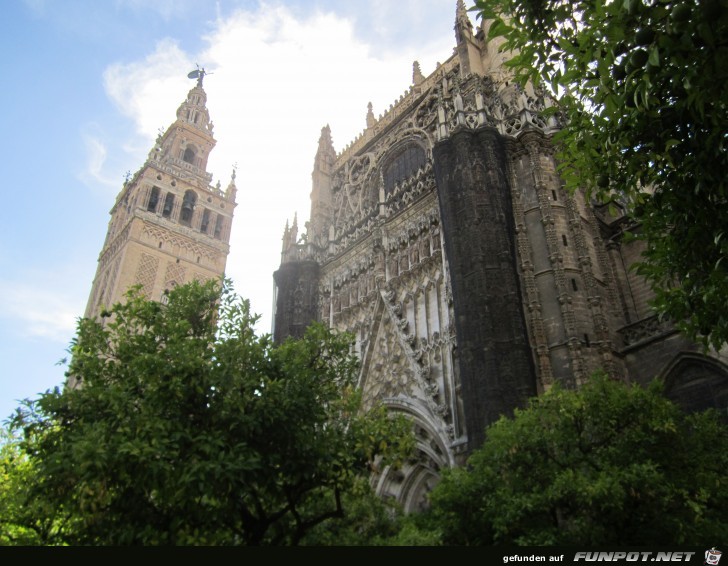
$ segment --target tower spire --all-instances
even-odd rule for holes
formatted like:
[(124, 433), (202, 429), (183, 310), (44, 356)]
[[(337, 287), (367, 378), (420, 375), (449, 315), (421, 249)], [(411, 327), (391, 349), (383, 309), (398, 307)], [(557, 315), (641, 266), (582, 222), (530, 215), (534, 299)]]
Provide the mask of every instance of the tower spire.
[(321, 130), (316, 157), (316, 161), (320, 161), (322, 160), (328, 162), (331, 154), (335, 155), (330, 127), (327, 123)]
[(236, 177), (236, 170), (238, 166), (234, 165), (232, 171), (230, 180), (225, 192), (225, 197), (228, 201), (235, 202), (235, 198), (237, 193), (237, 189), (235, 181)]
[(463, 78), (472, 73), (483, 75), (483, 71), (482, 58), (485, 45), (482, 39), (477, 36), (473, 33), (473, 26), (469, 17), (463, 0), (457, 0), (455, 21), (456, 51), (459, 57), (461, 65), (461, 75)]
[(200, 75), (195, 86), (189, 92), (186, 98), (177, 110), (177, 118), (186, 122), (196, 128), (204, 131), (212, 135), (213, 125), (206, 104), (207, 100), (207, 96), (202, 84), (203, 71)]
[(456, 25), (463, 25), (472, 29), (472, 25), (469, 18), (467, 14), (467, 10), (464, 3), (464, 0), (457, 0), (456, 9)]
[(191, 89), (176, 111), (177, 120), (158, 136), (155, 146), (149, 155), (148, 163), (152, 163), (188, 177), (193, 174), (199, 187), (206, 188), (212, 181), (212, 175), (207, 172), (208, 156), (216, 144), (213, 134), (214, 128), (207, 105), (207, 96), (201, 81), (206, 71), (198, 69), (189, 73), (188, 77), (197, 79), (195, 86)]
[(147, 298), (165, 301), (166, 291), (175, 286), (193, 280), (202, 280), (223, 277), (229, 248), (230, 229), (236, 204), (234, 176), (224, 195), (218, 185), (212, 186), (212, 174), (207, 172), (208, 157), (215, 145), (212, 123), (206, 105), (207, 97), (202, 85), (204, 70), (199, 69), (187, 75), (198, 80), (177, 110), (177, 119), (165, 131), (161, 131), (146, 161), (136, 173), (126, 179), (112, 209), (106, 240), (102, 248), (86, 312), (87, 317), (95, 317), (104, 306), (109, 306), (121, 300), (130, 286), (139, 284)]
[(336, 153), (333, 145), (330, 128), (328, 124), (322, 128), (314, 163), (312, 175), (311, 207), (310, 222), (308, 230), (308, 241), (322, 247), (328, 246), (329, 234), (332, 218), (331, 176), (336, 158)]
[(376, 122), (375, 115), (374, 117), (373, 110), (373, 106), (371, 102), (369, 102), (367, 106), (366, 123), (367, 128), (372, 127)]
[(413, 80), (413, 85), (418, 86), (426, 79), (422, 74), (420, 65), (418, 61), (413, 61), (413, 75), (412, 82)]

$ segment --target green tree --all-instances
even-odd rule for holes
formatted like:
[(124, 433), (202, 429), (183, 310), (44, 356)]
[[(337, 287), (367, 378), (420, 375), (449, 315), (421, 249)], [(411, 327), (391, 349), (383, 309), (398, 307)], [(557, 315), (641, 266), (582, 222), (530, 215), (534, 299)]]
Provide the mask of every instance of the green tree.
[(313, 526), (344, 517), (343, 498), (366, 476), (375, 457), (394, 462), (414, 445), (405, 421), (388, 416), (382, 408), (363, 413), (355, 384), (358, 368), (348, 335), (333, 333), (321, 325), (311, 327), (303, 339), (274, 346), (268, 335), (256, 336), (248, 302), (237, 297), (229, 285), (213, 282), (180, 286), (169, 293), (166, 306), (143, 298), (137, 289), (128, 292), (126, 300), (103, 313), (103, 322), (80, 319), (67, 376), (80, 386), (46, 392), (17, 415), (13, 426), (24, 434), (20, 445), (33, 467), (28, 496), (43, 502), (65, 518), (62, 540), (67, 544), (116, 545), (220, 545), (297, 544)]
[(556, 136), (562, 175), (569, 189), (584, 188), (602, 202), (618, 201), (636, 222), (634, 234), (643, 240), (646, 248), (638, 269), (656, 292), (655, 308), (675, 321), (689, 336), (717, 349), (728, 341), (728, 141), (728, 1), (716, 0), (475, 0), (475, 9), (481, 17), (492, 21), (488, 36), (503, 39), (503, 48), (517, 54), (507, 62), (519, 81), (547, 86), (558, 101), (552, 110), (561, 114), (565, 128)]
[(35, 471), (29, 457), (22, 449), (18, 438), (10, 433), (6, 427), (0, 431), (0, 546), (25, 546), (55, 544), (59, 542), (60, 523), (53, 509), (46, 505), (44, 500), (29, 497), (29, 488), (35, 475)]
[(431, 494), (433, 519), (442, 531), (444, 544), (473, 545), (510, 544), (521, 545), (700, 544), (721, 539), (728, 530), (725, 510), (728, 506), (728, 428), (715, 412), (686, 414), (663, 396), (657, 381), (648, 388), (628, 386), (598, 373), (577, 392), (556, 387), (540, 397), (532, 399), (527, 409), (517, 410), (512, 419), (502, 418), (488, 428), (486, 443), (470, 457), (467, 467), (449, 471)]
[(311, 529), (301, 541), (301, 545), (316, 546), (381, 546), (387, 544), (387, 540), (398, 532), (402, 513), (398, 506), (382, 499), (374, 493), (367, 478), (362, 478), (358, 486), (345, 495), (343, 500), (345, 512), (342, 518), (334, 523), (322, 523)]
[(436, 546), (441, 544), (437, 525), (428, 524), (426, 514), (418, 513), (405, 514), (398, 503), (375, 495), (368, 481), (362, 481), (356, 490), (345, 495), (345, 514), (342, 520), (329, 524), (319, 524), (301, 540), (301, 545), (322, 546)]

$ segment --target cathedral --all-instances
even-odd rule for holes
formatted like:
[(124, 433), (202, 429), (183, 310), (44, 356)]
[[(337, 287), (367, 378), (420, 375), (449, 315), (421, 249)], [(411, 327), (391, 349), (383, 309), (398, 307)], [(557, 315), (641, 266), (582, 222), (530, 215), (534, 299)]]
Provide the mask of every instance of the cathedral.
[(485, 427), (556, 383), (576, 388), (600, 368), (619, 379), (644, 384), (656, 377), (664, 381), (667, 394), (688, 410), (728, 406), (728, 355), (703, 352), (650, 310), (651, 289), (630, 267), (640, 256), (642, 243), (624, 239), (625, 230), (640, 230), (625, 215), (587, 201), (583, 194), (566, 192), (559, 178), (551, 140), (559, 125), (555, 118), (543, 119), (542, 112), (550, 102), (545, 93), (510, 83), (497, 45), (487, 41), (487, 23), (475, 30), (461, 0), (457, 0), (454, 51), (430, 76), (424, 77), (415, 61), (411, 86), (382, 116), (374, 117), (370, 104), (365, 130), (339, 153), (333, 148), (330, 128), (323, 127), (313, 165), (310, 218), (302, 235), (296, 221), (284, 231), (280, 266), (275, 273), (274, 339), (300, 336), (311, 321), (322, 321), (355, 337), (355, 349), (361, 361), (360, 385), (366, 404), (381, 403), (413, 421), (419, 451), (401, 470), (385, 470), (375, 479), (378, 494), (399, 500), (407, 511), (420, 509), (443, 468), (462, 465), (469, 452), (483, 443)]
[[(378, 494), (398, 500), (408, 512), (421, 508), (444, 468), (462, 465), (470, 452), (482, 443), (486, 426), (557, 383), (576, 388), (600, 368), (614, 377), (643, 385), (655, 377), (664, 381), (667, 394), (688, 410), (728, 406), (728, 355), (703, 352), (650, 310), (651, 289), (630, 267), (640, 256), (642, 243), (622, 237), (627, 230), (640, 230), (625, 215), (566, 191), (558, 175), (551, 136), (560, 128), (556, 119), (542, 117), (550, 101), (544, 92), (510, 83), (498, 45), (487, 41), (487, 23), (474, 29), (462, 0), (456, 0), (455, 50), (427, 77), (414, 62), (411, 87), (378, 118), (369, 105), (364, 131), (339, 153), (334, 149), (329, 127), (323, 127), (313, 164), (310, 217), (300, 234), (297, 220), (284, 229), (280, 267), (274, 272), (274, 340), (300, 336), (316, 320), (354, 335), (365, 405), (381, 404), (411, 420), (417, 437), (417, 454), (400, 469), (384, 469), (374, 480)], [(221, 277), (225, 272), (236, 196), (235, 171), (224, 192), (205, 169), (215, 142), (201, 70), (193, 73), (198, 80), (177, 111), (177, 119), (157, 140), (143, 166), (126, 180), (114, 205), (85, 314), (89, 318), (121, 299), (128, 287), (139, 284), (147, 297), (164, 302), (167, 289), (189, 281)]]

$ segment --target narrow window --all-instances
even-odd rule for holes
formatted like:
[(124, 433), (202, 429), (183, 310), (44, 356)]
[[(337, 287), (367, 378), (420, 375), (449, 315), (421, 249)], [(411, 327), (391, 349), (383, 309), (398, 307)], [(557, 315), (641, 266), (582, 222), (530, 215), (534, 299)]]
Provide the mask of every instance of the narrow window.
[(193, 164), (194, 164), (195, 158), (195, 152), (193, 148), (191, 147), (187, 147), (184, 152), (183, 156), (183, 160), (188, 163)]
[(590, 342), (589, 335), (585, 333), (584, 336), (584, 340), (585, 346), (589, 347), (590, 346)]
[(555, 190), (552, 190), (552, 197), (553, 201), (557, 201), (557, 194)]
[(187, 190), (184, 195), (180, 216), (180, 223), (185, 225), (190, 226), (197, 197), (195, 192), (191, 190)]
[(216, 239), (220, 239), (222, 233), (223, 219), (222, 215), (218, 215), (216, 219), (216, 221), (214, 231), (214, 236)]
[(576, 281), (574, 278), (571, 278), (571, 283), (573, 291), (578, 291), (578, 289)]
[(153, 186), (148, 201), (147, 210), (151, 212), (155, 212), (159, 201), (160, 190), (157, 186)]
[(206, 234), (208, 233), (210, 210), (205, 208), (203, 212), (200, 228), (200, 232)]
[(174, 205), (175, 195), (172, 193), (167, 193), (164, 204), (162, 215), (166, 218), (170, 218), (171, 216)]
[(564, 247), (567, 247), (568, 245), (567, 236), (562, 234), (562, 240)]

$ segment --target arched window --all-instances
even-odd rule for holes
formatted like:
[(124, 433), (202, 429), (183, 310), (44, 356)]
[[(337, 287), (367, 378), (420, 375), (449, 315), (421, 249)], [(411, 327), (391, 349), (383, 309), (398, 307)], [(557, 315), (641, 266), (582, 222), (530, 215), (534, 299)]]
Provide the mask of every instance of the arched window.
[(174, 206), (175, 195), (171, 192), (166, 194), (162, 215), (166, 218), (170, 218), (173, 210)]
[(664, 372), (665, 395), (688, 412), (702, 411), (711, 408), (717, 409), (728, 421), (728, 368), (719, 361), (699, 354), (684, 353), (679, 355), (668, 367)]
[(185, 150), (183, 156), (183, 160), (186, 162), (194, 165), (195, 161), (196, 154), (194, 148), (188, 146)]
[(195, 203), (196, 205), (197, 196), (195, 192), (191, 190), (185, 192), (181, 209), (180, 218), (180, 222), (188, 226), (190, 225), (192, 219)]
[(424, 149), (417, 144), (411, 143), (403, 148), (393, 156), (385, 166), (383, 170), (383, 177), (385, 190), (388, 195), (393, 190), (396, 184), (410, 177), (426, 164), (426, 155)]
[(157, 206), (159, 201), (160, 191), (159, 187), (153, 186), (150, 194), (147, 207), (147, 210), (151, 212), (156, 212)]
[(209, 223), (210, 217), (210, 213), (209, 209), (205, 208), (203, 212), (200, 228), (200, 232), (207, 234), (208, 232)]

